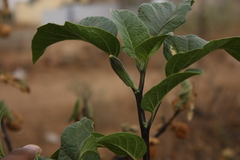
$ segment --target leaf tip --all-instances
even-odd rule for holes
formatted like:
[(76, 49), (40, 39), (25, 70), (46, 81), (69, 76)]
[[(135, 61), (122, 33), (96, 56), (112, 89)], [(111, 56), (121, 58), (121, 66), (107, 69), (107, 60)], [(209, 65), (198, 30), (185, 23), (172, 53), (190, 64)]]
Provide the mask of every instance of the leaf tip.
[(32, 64), (35, 64), (36, 62), (36, 60), (32, 59)]
[(116, 9), (110, 8), (110, 12), (113, 13), (115, 10), (116, 12)]
[(191, 2), (191, 6), (196, 2), (193, 0)]
[(32, 56), (32, 63), (35, 64), (40, 57), (37, 57), (34, 53), (33, 51)]

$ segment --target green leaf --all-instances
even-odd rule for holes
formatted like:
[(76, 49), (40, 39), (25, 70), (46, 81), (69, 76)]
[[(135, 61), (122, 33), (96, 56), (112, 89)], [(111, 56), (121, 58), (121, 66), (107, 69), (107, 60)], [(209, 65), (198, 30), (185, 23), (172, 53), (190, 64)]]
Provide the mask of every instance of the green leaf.
[(209, 53), (215, 50), (219, 49), (223, 49), (226, 51), (233, 57), (237, 60), (240, 61), (240, 37), (233, 37), (229, 38), (221, 39), (217, 40), (213, 40), (208, 43), (201, 48), (184, 53), (180, 53), (173, 56), (169, 59), (166, 65), (165, 70), (167, 76), (180, 71), (185, 68), (189, 66), (203, 57)]
[(59, 160), (75, 160), (79, 157), (81, 150), (81, 146), (85, 140), (86, 139), (89, 137), (94, 130), (92, 121), (86, 118), (84, 118), (79, 121), (67, 127), (64, 131), (61, 137), (61, 145), (59, 153)]
[(107, 148), (116, 154), (120, 156), (130, 156), (133, 160), (137, 160), (141, 158), (142, 158), (146, 151), (146, 146), (144, 140), (140, 137), (134, 134), (126, 132), (122, 132), (120, 133), (116, 133), (108, 135), (100, 139), (97, 143)]
[(187, 13), (187, 12), (191, 10), (191, 7), (194, 1), (192, 0), (184, 0), (184, 1), (180, 3), (177, 7), (172, 2), (158, 3), (145, 3), (140, 6), (138, 12), (138, 16), (144, 23), (148, 28), (152, 36), (160, 35), (165, 34), (169, 32), (172, 32), (186, 21), (185, 17)]
[(172, 55), (176, 54), (174, 53), (173, 53), (172, 49), (173, 49), (171, 45), (165, 41), (164, 40), (163, 52), (165, 59), (168, 60), (172, 57)]
[[(66, 40), (82, 40), (90, 43), (94, 45), (105, 52), (110, 55), (111, 54), (117, 56), (119, 56), (118, 55), (120, 51), (120, 44), (117, 38), (116, 37), (116, 26), (112, 23), (111, 23), (109, 19), (105, 18), (98, 19), (103, 21), (101, 23), (97, 23), (97, 22), (92, 20), (100, 17), (91, 17), (93, 18), (88, 18), (83, 20), (78, 23), (80, 24), (74, 24), (69, 22), (65, 22), (63, 26), (55, 24), (49, 23), (45, 25), (38, 28), (37, 32), (34, 36), (32, 42), (32, 59), (34, 64), (42, 55), (48, 46), (49, 46), (55, 43)], [(81, 25), (81, 23), (85, 24), (85, 25)], [(101, 27), (102, 28), (97, 28), (97, 27)], [(86, 25), (90, 25), (88, 26), (84, 26)], [(106, 26), (103, 25), (106, 24)]]
[(151, 56), (157, 52), (164, 41), (165, 39), (168, 35), (160, 35), (162, 36), (158, 36), (152, 37), (148, 39), (142, 43), (138, 46), (137, 45), (136, 52), (136, 56), (140, 59), (144, 61), (147, 61)]
[(197, 75), (201, 75), (204, 73), (200, 70), (196, 69), (189, 69), (184, 72), (178, 73), (176, 73), (167, 77), (157, 85), (150, 89), (144, 96), (142, 100), (141, 106), (143, 110), (148, 111), (154, 114), (155, 114), (157, 110), (159, 105), (168, 92), (176, 86), (185, 80), (193, 76)]
[(115, 23), (120, 33), (122, 39), (123, 47), (122, 45), (122, 50), (127, 53), (130, 57), (135, 58), (136, 58), (136, 52), (135, 50), (138, 45), (147, 39), (151, 38), (150, 37), (149, 31), (142, 21), (138, 18), (136, 14), (130, 11), (126, 10), (119, 10), (111, 9), (111, 13)]
[(57, 150), (52, 154), (50, 158), (55, 159), (53, 160), (58, 160), (59, 154), (60, 149)]
[(81, 151), (80, 155), (79, 160), (101, 160), (101, 159), (98, 152), (97, 148), (97, 144), (96, 139), (94, 136), (89, 136), (83, 143), (81, 147)]
[(104, 134), (96, 132), (93, 132), (90, 134), (96, 138), (101, 138), (105, 136)]
[(174, 35), (166, 38), (164, 44), (164, 52), (163, 52), (167, 60), (173, 55), (177, 53), (184, 53), (193, 50), (202, 48), (202, 47), (208, 43), (209, 42), (195, 35), (191, 35), (179, 36)]
[(105, 17), (95, 16), (93, 17), (87, 17), (80, 21), (75, 24), (77, 24), (84, 25), (82, 26), (87, 26), (96, 27), (104, 30), (110, 33), (116, 37), (118, 33), (118, 31), (116, 25), (109, 19)]
[(10, 121), (14, 120), (13, 119), (13, 117), (10, 110), (9, 109), (9, 108), (6, 103), (5, 101), (0, 101), (0, 111), (4, 112), (0, 114), (4, 114), (2, 115)]
[(101, 160), (100, 156), (98, 155), (100, 154), (92, 153), (90, 154), (89, 154), (80, 159), (81, 160)]

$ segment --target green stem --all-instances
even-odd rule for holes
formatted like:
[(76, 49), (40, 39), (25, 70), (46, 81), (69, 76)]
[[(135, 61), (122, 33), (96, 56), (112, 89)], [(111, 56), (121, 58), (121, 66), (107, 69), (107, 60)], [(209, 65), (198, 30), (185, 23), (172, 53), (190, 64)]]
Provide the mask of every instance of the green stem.
[[(143, 96), (143, 92), (145, 80), (146, 71), (146, 67), (144, 67), (144, 69), (140, 71), (140, 79), (139, 84), (138, 91), (137, 91), (133, 89), (135, 96), (137, 105), (138, 115), (139, 123), (141, 132), (141, 136), (144, 140), (146, 144), (147, 148), (147, 151), (143, 157), (143, 160), (150, 160), (149, 140), (149, 136), (150, 128), (146, 127), (146, 119), (144, 110), (141, 108), (141, 104)], [(146, 66), (147, 62), (145, 65)]]

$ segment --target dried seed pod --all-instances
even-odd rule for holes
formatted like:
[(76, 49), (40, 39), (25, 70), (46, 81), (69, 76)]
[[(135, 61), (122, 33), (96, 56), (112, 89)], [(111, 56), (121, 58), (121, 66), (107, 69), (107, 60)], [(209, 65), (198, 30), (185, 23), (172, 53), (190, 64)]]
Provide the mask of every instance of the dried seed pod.
[(171, 103), (172, 107), (175, 108), (175, 107), (178, 103), (179, 101), (179, 97), (178, 96), (174, 98)]
[(229, 148), (226, 148), (222, 150), (221, 155), (224, 159), (231, 160), (229, 159), (234, 159), (235, 156), (236, 158), (236, 153), (233, 149)]
[(1, 73), (0, 71), (0, 81), (5, 82), (3, 83), (7, 83), (20, 90), (23, 92), (28, 93), (30, 93), (30, 89), (28, 85), (27, 83), (26, 85), (26, 82), (20, 79), (16, 78), (12, 75), (8, 73)]
[(12, 31), (12, 27), (8, 24), (3, 24), (1, 25), (0, 26), (0, 37), (8, 37)]
[(185, 139), (189, 134), (189, 129), (188, 125), (184, 124), (186, 123), (178, 122), (174, 122), (171, 126), (171, 128), (174, 132), (176, 137), (180, 139)]
[(16, 112), (11, 111), (11, 113), (12, 119), (6, 119), (6, 124), (7, 128), (11, 130), (12, 131), (20, 131), (22, 129), (22, 125), (23, 121), (21, 114), (20, 114)]
[(150, 137), (149, 141), (150, 145), (155, 144), (155, 145), (160, 143), (159, 139), (154, 137)]
[(152, 137), (151, 136), (149, 141), (150, 143), (150, 158), (151, 160), (155, 158), (157, 154), (157, 146), (155, 145), (159, 144), (159, 140), (156, 138)]
[(157, 149), (155, 144), (150, 144), (150, 158), (151, 160), (155, 158), (157, 154)]
[(174, 98), (171, 104), (175, 110), (175, 108), (178, 108), (180, 109), (180, 111), (186, 110), (184, 109), (188, 108), (188, 102), (186, 102), (182, 104), (181, 100), (179, 96), (178, 96)]

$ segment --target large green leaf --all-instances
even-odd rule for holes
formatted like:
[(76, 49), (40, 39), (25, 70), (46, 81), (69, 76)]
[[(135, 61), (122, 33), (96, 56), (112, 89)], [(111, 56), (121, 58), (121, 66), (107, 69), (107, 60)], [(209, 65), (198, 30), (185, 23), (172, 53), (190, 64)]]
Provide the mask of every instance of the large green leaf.
[(91, 134), (94, 130), (92, 121), (86, 118), (84, 118), (79, 121), (67, 127), (64, 131), (61, 138), (61, 146), (59, 152), (59, 160), (76, 160), (79, 156), (81, 153), (81, 147), (83, 143)]
[(177, 53), (184, 53), (193, 50), (202, 48), (204, 45), (208, 43), (209, 42), (195, 35), (190, 35), (180, 36), (174, 35), (166, 38), (164, 42), (164, 54), (167, 60), (173, 55)]
[(79, 160), (101, 160), (101, 159), (98, 152), (97, 148), (97, 144), (96, 139), (95, 137), (91, 135), (91, 136), (88, 137), (83, 143), (81, 147), (81, 151), (80, 155)]
[(127, 53), (130, 57), (135, 58), (136, 58), (136, 52), (135, 50), (138, 45), (147, 39), (151, 38), (150, 37), (149, 31), (142, 21), (138, 18), (136, 14), (130, 11), (126, 10), (118, 10), (112, 9), (111, 12), (112, 16), (117, 27), (120, 33), (122, 39), (123, 47), (122, 45), (122, 50)]
[(125, 132), (121, 132), (123, 133), (116, 133), (108, 135), (102, 138), (97, 142), (98, 144), (107, 148), (113, 152), (118, 155), (125, 156), (130, 156), (133, 160), (137, 160), (141, 158), (142, 158), (146, 151), (146, 146), (144, 140), (140, 137), (134, 134)]
[(190, 51), (185, 53), (181, 53), (173, 55), (168, 61), (165, 68), (166, 75), (168, 76), (172, 74), (180, 71), (185, 68), (189, 66), (203, 57), (209, 53), (215, 50), (219, 49), (223, 49), (226, 51), (233, 57), (237, 60), (240, 61), (240, 37), (232, 37), (230, 38), (221, 39), (217, 40), (213, 40), (208, 43), (202, 47), (202, 48)]
[(82, 40), (90, 43), (94, 45), (105, 52), (112, 55), (118, 56), (120, 49), (120, 43), (116, 37), (117, 33), (115, 24), (108, 19), (103, 17), (89, 17), (84, 19), (77, 24), (65, 22), (64, 26), (55, 24), (49, 23), (45, 25), (38, 28), (37, 32), (34, 36), (32, 42), (32, 59), (34, 63), (40, 58), (48, 46), (61, 41), (68, 40)]
[(93, 17), (87, 17), (76, 23), (77, 24), (79, 24), (85, 26), (90, 26), (100, 28), (110, 33), (116, 37), (118, 33), (118, 31), (116, 25), (109, 19), (105, 17), (95, 16)]
[(136, 54), (138, 58), (144, 61), (148, 60), (148, 58), (149, 58), (158, 51), (160, 47), (164, 41), (165, 39), (168, 35), (163, 35), (159, 36), (156, 36), (152, 37), (149, 39), (148, 39), (142, 43), (138, 46), (137, 46), (136, 50)]
[(144, 96), (142, 100), (141, 106), (143, 110), (148, 111), (154, 114), (155, 114), (157, 110), (159, 105), (168, 92), (176, 86), (185, 80), (193, 76), (203, 74), (201, 70), (195, 69), (189, 69), (184, 72), (178, 73), (176, 73), (168, 77), (167, 77), (157, 85), (150, 89)]
[(172, 32), (182, 24), (186, 21), (185, 17), (188, 11), (191, 10), (191, 7), (194, 1), (192, 0), (184, 0), (184, 1), (180, 3), (177, 7), (172, 2), (158, 3), (145, 3), (140, 6), (138, 12), (138, 16), (145, 24), (148, 28), (152, 36), (160, 35), (165, 34), (169, 32)]

